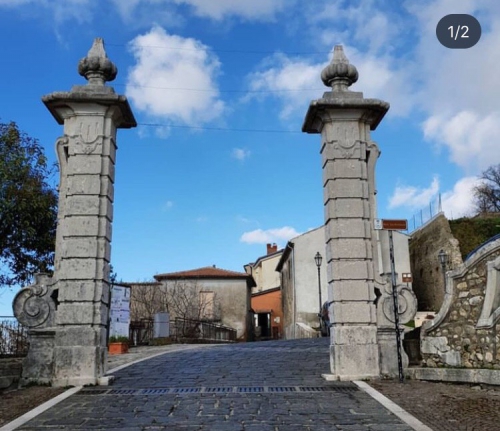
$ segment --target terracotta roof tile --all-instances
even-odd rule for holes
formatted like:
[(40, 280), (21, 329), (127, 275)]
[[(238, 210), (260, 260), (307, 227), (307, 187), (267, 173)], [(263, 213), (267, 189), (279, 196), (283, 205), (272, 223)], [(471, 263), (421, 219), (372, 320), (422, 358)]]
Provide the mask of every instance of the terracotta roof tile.
[(226, 278), (230, 279), (239, 278), (248, 278), (249, 274), (227, 270), (211, 266), (208, 267), (204, 267), (191, 270), (175, 272), (160, 274), (155, 275), (154, 278), (157, 280), (169, 279), (190, 278)]

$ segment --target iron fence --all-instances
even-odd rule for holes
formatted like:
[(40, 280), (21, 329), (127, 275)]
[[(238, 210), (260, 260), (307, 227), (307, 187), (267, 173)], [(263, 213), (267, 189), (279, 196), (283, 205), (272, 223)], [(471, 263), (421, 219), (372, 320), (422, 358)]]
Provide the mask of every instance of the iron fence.
[(148, 345), (153, 338), (153, 319), (142, 319), (138, 321), (131, 321), (129, 328), (129, 338), (133, 346), (144, 345)]
[(9, 316), (0, 316), (0, 357), (13, 357), (26, 356), (28, 351), (29, 344), (28, 339), (28, 329), (22, 326), (15, 317)]
[[(170, 333), (170, 339), (175, 342), (186, 343), (228, 343), (235, 342), (237, 333), (236, 329), (219, 324), (200, 320), (180, 318), (176, 318), (175, 320), (171, 320), (169, 329)], [(153, 337), (154, 323), (152, 319), (142, 319), (138, 321), (131, 321), (129, 328), (129, 336), (132, 346), (147, 345), (153, 342)]]
[(222, 325), (199, 320), (176, 318), (174, 322), (174, 331), (176, 340), (180, 342), (195, 342), (226, 343), (235, 342), (236, 340), (237, 331), (233, 328)]
[(439, 193), (435, 200), (429, 202), (428, 206), (421, 208), (418, 212), (414, 213), (408, 221), (408, 229), (410, 233), (418, 229), (432, 220), (439, 214), (442, 212), (441, 194)]

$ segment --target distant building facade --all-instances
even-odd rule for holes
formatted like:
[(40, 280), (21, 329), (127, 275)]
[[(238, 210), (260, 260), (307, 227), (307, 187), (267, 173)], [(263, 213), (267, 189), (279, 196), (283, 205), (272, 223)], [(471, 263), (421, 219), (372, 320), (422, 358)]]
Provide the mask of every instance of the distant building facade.
[(280, 280), (280, 274), (276, 271), (276, 267), (283, 253), (283, 250), (278, 250), (277, 244), (267, 244), (267, 254), (258, 258), (255, 262), (245, 265), (245, 271), (254, 278), (255, 285), (252, 289), (251, 306), (254, 315), (255, 340), (276, 339), (282, 338), (283, 332), (283, 319), (282, 302)]
[(138, 318), (143, 315), (147, 318), (151, 318), (151, 310), (158, 312), (164, 311), (169, 312), (171, 320), (179, 317), (217, 323), (233, 328), (237, 331), (237, 340), (244, 341), (253, 338), (253, 323), (250, 311), (250, 301), (251, 289), (254, 284), (252, 277), (245, 273), (226, 270), (211, 266), (191, 270), (159, 274), (154, 276), (156, 282), (146, 283), (128, 283), (131, 287), (131, 307), (133, 318)]
[[(284, 249), (276, 268), (280, 275), (283, 310), (283, 330), (284, 338), (291, 339), (309, 337), (318, 335), (320, 306), (320, 296), (319, 279), (321, 286), (321, 303), (328, 301), (328, 291), (325, 252), (325, 227), (321, 226), (294, 238), (289, 241)], [(318, 252), (322, 255), (323, 261), (320, 267), (320, 276), (318, 281), (318, 269), (314, 257)]]

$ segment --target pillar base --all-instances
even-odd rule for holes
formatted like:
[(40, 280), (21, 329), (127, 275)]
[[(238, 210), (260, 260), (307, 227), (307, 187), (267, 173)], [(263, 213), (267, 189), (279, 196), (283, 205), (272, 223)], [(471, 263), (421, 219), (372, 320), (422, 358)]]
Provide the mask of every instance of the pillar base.
[(44, 328), (42, 329), (30, 329), (29, 336), (30, 345), (27, 357), (23, 360), (22, 373), (20, 381), (20, 386), (25, 386), (29, 384), (52, 384), (53, 368), (54, 342), (57, 328)]
[[(378, 329), (379, 352), (380, 354), (379, 358), (380, 364), (380, 373), (385, 376), (392, 377), (399, 377), (399, 369), (397, 353), (397, 345), (395, 328), (382, 328), (384, 327)], [(401, 344), (401, 353), (403, 370), (404, 369), (408, 368), (409, 359)], [(400, 328), (401, 342), (403, 339), (403, 330)]]
[(360, 380), (380, 377), (379, 361), (379, 348), (377, 342), (377, 328), (373, 325), (335, 325), (331, 330), (330, 361), (332, 380)]
[(107, 356), (106, 335), (106, 331), (105, 327), (80, 325), (82, 326), (59, 326), (55, 341), (54, 355), (53, 386), (71, 386), (98, 385), (100, 380), (105, 373), (105, 367)]

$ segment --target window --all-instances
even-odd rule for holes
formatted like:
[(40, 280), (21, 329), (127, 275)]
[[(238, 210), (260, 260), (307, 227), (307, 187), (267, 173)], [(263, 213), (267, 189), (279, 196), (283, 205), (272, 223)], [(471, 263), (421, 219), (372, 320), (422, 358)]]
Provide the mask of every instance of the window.
[(214, 307), (215, 293), (212, 291), (200, 291), (200, 319), (214, 320)]

